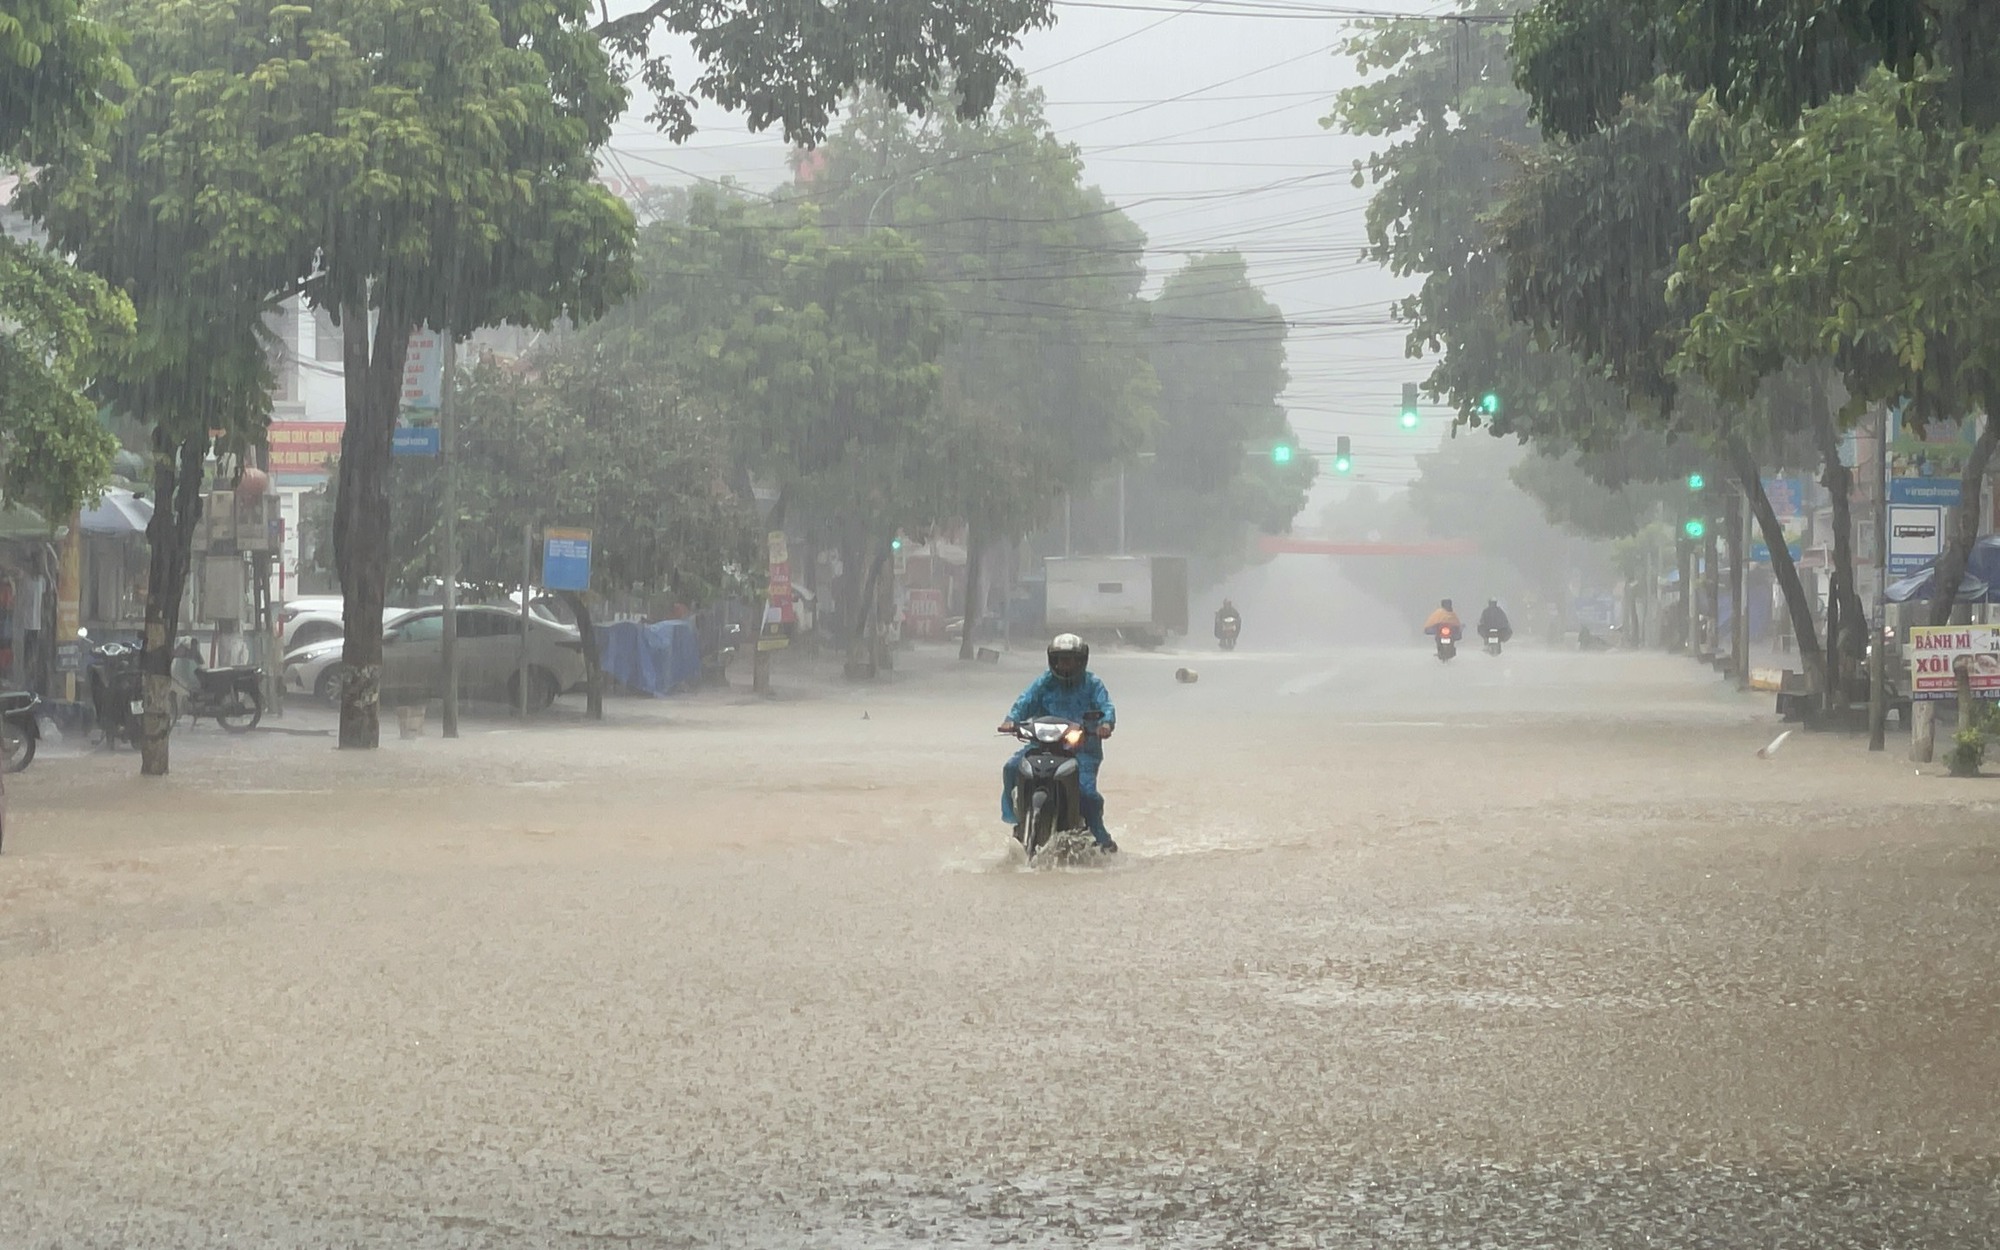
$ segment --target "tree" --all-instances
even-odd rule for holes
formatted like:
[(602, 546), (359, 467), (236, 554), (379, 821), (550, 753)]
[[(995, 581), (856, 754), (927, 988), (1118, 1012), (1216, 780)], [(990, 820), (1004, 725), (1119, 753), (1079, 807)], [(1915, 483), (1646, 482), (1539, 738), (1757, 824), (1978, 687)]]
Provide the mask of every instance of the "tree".
[[(742, 201), (702, 192), (690, 198), (686, 220), (650, 226), (642, 242), (639, 297), (620, 309), (592, 337), (625, 357), (665, 356), (691, 399), (715, 412), (724, 424), (735, 485), (746, 506), (754, 506), (753, 479), (760, 479), (776, 492), (764, 525), (778, 531), (802, 487), (876, 451), (929, 445), (919, 434), (939, 391), (938, 359), (947, 334), (947, 313), (916, 249), (892, 232), (840, 240), (821, 228), (810, 206), (797, 214), (784, 205), (755, 210)], [(768, 689), (768, 660), (758, 652), (756, 688)]]
[(2000, 118), (2000, 98), (1984, 88), (2000, 70), (2000, 13), (1976, 0), (1875, 0), (1831, 5), (1815, 0), (1538, 0), (1515, 24), (1513, 47), (1521, 85), (1535, 101), (1537, 118), (1550, 132), (1573, 140), (1607, 125), (1622, 109), (1624, 100), (1665, 74), (1696, 95), (1712, 91), (1718, 104), (1735, 115), (1757, 115), (1772, 125), (1790, 125), (1803, 112), (1856, 89), (1871, 70), (1884, 66), (1907, 80), (1928, 63), (1953, 69), (1959, 86), (1952, 89), (1950, 109), (1969, 123), (1989, 125)]
[[(1789, 360), (1825, 355), (1835, 361), (1853, 406), (1907, 400), (1918, 419), (1959, 419), (2000, 406), (2000, 319), (1982, 276), (2000, 257), (1999, 135), (1939, 119), (1939, 78), (1929, 74), (1906, 82), (1880, 70), (1854, 92), (1803, 113), (1796, 128), (1778, 129), (1753, 119), (1736, 126), (1712, 110), (1702, 120), (1728, 136), (1727, 164), (1705, 183), (1693, 209), (1697, 238), (1681, 253), (1681, 283), (1700, 302), (1684, 343), (1685, 359), (1724, 393), (1740, 393)], [(1962, 480), (1965, 499), (1939, 562), (1933, 622), (1946, 622), (1977, 530), (1984, 473), (2000, 440), (2000, 423), (1987, 419), (1970, 451)]]
[(74, 134), (62, 158), (41, 167), (28, 191), (28, 208), (46, 224), (53, 247), (128, 296), (136, 308), (136, 334), (100, 345), (92, 387), (107, 404), (149, 426), (154, 511), (147, 530), (150, 560), (142, 666), (147, 696), (141, 736), (141, 770), (148, 776), (168, 770), (170, 666), (214, 431), (222, 431), (222, 450), (241, 452), (257, 440), (267, 418), (272, 378), (263, 322), (290, 270), (282, 258), (260, 250), (215, 209), (220, 170), (252, 160), (255, 147), (241, 130), (217, 124), (191, 96), (191, 85), (213, 75), (239, 32), (223, 5), (163, 9), (147, 0), (106, 0), (103, 20), (127, 33), (130, 70), (107, 85), (106, 129)]
[[(802, 172), (800, 192), (826, 204), (828, 216), (865, 235), (890, 228), (919, 245), (928, 275), (949, 307), (955, 331), (940, 356), (945, 404), (939, 447), (979, 447), (982, 454), (933, 456), (928, 465), (940, 520), (963, 520), (968, 530), (967, 617), (976, 623), (981, 595), (980, 553), (991, 542), (1011, 540), (1045, 525), (1051, 497), (1083, 494), (1141, 447), (1154, 416), (1155, 378), (1145, 354), (1144, 239), (1135, 225), (1083, 177), (1082, 153), (1049, 127), (1039, 91), (1011, 90), (991, 117), (972, 120), (933, 119), (918, 127), (881, 95), (865, 97), (826, 149), (824, 165)], [(973, 638), (968, 628), (961, 653), (970, 659)]]
[[(115, 444), (96, 419), (96, 406), (84, 396), (99, 344), (112, 350), (131, 333), (133, 314), (129, 301), (92, 274), (81, 272), (44, 248), (0, 234), (0, 383), (0, 495), (53, 516), (66, 516), (107, 480)], [(64, 159), (98, 136), (115, 116), (103, 93), (129, 80), (108, 30), (83, 16), (76, 0), (23, 0), (0, 15), (0, 169), (17, 163), (30, 167)]]
[[(592, 531), (591, 580), (597, 592), (701, 602), (742, 588), (740, 572), (758, 566), (761, 541), (754, 519), (726, 484), (728, 443), (718, 415), (682, 399), (679, 380), (660, 362), (615, 355), (598, 345), (572, 338), (511, 363), (486, 362), (470, 370), (458, 381), (455, 445), (445, 453), (456, 457), (462, 580), (493, 593), (519, 585), (518, 547), (523, 529), (553, 524), (582, 526)], [(413, 594), (433, 582), (442, 563), (441, 458), (400, 462), (393, 482), (390, 584)], [(602, 682), (598, 640), (589, 595), (571, 590), (562, 594), (577, 617), (589, 677), (588, 714), (602, 716)]]
[(116, 113), (104, 92), (128, 80), (111, 29), (85, 16), (81, 0), (12, 0), (7, 11), (0, 14), (0, 155), (34, 164), (92, 141)]
[[(694, 134), (693, 110), (704, 100), (743, 114), (753, 131), (778, 125), (788, 141), (812, 146), (824, 137), (834, 113), (859, 85), (873, 85), (894, 108), (918, 112), (935, 106), (938, 83), (950, 83), (950, 102), (960, 120), (978, 117), (989, 109), (1000, 87), (1019, 77), (1009, 55), (1022, 32), (1053, 23), (1053, 0), (882, 0), (864, 5), (776, 5), (749, 0), (654, 0), (640, 10), (605, 20), (594, 31), (638, 77), (656, 101), (650, 118), (678, 142)], [(672, 58), (689, 41), (702, 70), (683, 88)], [(665, 48), (652, 48), (650, 39), (664, 32)]]
[(1157, 418), (1149, 438), (1153, 452), (1129, 472), (1125, 493), (1130, 546), (1139, 550), (1177, 551), (1199, 556), (1220, 573), (1245, 559), (1245, 530), (1285, 533), (1304, 503), (1320, 466), (1299, 443), (1280, 398), (1288, 383), (1285, 316), (1250, 279), (1243, 256), (1225, 252), (1192, 257), (1167, 277), (1148, 309), (1147, 351), (1158, 383)]
[(421, 326), (446, 327), (454, 336), (502, 322), (539, 326), (597, 315), (626, 288), (632, 223), (629, 212), (594, 181), (594, 155), (627, 101), (607, 53), (590, 30), (582, 0), (537, 4), (501, 0), (357, 0), (331, 7), (269, 6), (253, 0), (212, 0), (234, 24), (224, 55), (206, 61), (180, 88), (186, 116), (158, 137), (168, 150), (197, 141), (203, 127), (247, 137), (205, 169), (210, 205), (244, 251), (283, 256), (307, 300), (331, 312), (342, 331), (346, 411), (333, 535), (346, 616), (340, 745), (372, 748), (379, 740), (380, 619), (388, 562), (390, 452), (410, 335)]
[[(1512, 315), (1604, 369), (1644, 419), (1710, 450), (1736, 480), (1766, 537), (1775, 575), (1784, 593), (1805, 669), (1815, 688), (1828, 692), (1813, 605), (1782, 536), (1782, 526), (1762, 486), (1762, 473), (1787, 438), (1834, 414), (1786, 402), (1782, 375), (1760, 391), (1717, 398), (1682, 376), (1675, 353), (1694, 306), (1669, 283), (1679, 251), (1693, 235), (1685, 211), (1702, 176), (1720, 160), (1713, 143), (1689, 138), (1694, 101), (1671, 80), (1664, 78), (1625, 100), (1622, 110), (1603, 127), (1572, 140), (1553, 140), (1527, 161), (1496, 222), (1506, 263), (1508, 304)], [(1852, 563), (1835, 571), (1841, 596), (1852, 596)]]

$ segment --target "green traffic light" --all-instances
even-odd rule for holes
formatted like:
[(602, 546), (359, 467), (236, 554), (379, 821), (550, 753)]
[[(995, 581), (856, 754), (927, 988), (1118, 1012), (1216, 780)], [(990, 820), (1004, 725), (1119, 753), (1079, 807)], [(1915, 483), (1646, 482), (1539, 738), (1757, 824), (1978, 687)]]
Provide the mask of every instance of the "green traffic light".
[(1687, 479), (1687, 486), (1690, 491), (1697, 492), (1702, 491), (1705, 487), (1705, 477), (1699, 473), (1690, 473)]
[(1415, 429), (1418, 425), (1420, 419), (1417, 410), (1406, 408), (1400, 413), (1400, 423), (1405, 430)]
[(1482, 414), (1488, 416), (1497, 415), (1500, 409), (1500, 399), (1497, 393), (1489, 391), (1482, 396), (1479, 405), (1479, 409)]
[(1293, 458), (1294, 450), (1289, 444), (1278, 444), (1272, 448), (1272, 461), (1277, 464), (1289, 464)]
[(903, 548), (903, 540), (900, 537), (892, 539), (891, 545), (892, 551), (901, 551)]
[(1705, 522), (1699, 519), (1689, 519), (1684, 524), (1684, 534), (1691, 539), (1701, 539), (1705, 534)]
[(1340, 456), (1335, 458), (1334, 465), (1336, 472), (1344, 474), (1350, 472), (1352, 466), (1352, 462), (1350, 458), (1345, 456)]

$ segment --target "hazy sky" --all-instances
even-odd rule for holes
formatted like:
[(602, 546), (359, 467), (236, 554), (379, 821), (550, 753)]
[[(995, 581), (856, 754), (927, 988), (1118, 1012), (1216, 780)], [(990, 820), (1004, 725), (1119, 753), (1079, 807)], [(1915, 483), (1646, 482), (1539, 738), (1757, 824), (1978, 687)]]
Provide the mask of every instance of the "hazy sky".
[[(1403, 332), (1389, 322), (1387, 306), (1405, 286), (1356, 256), (1364, 241), (1362, 213), (1369, 192), (1350, 186), (1352, 161), (1368, 153), (1370, 142), (1321, 128), (1336, 91), (1358, 79), (1335, 46), (1354, 28), (1345, 21), (1202, 13), (1196, 0), (1057, 0), (1058, 25), (1029, 35), (1017, 60), (1047, 96), (1050, 120), (1061, 137), (1082, 146), (1089, 178), (1147, 231), (1155, 280), (1194, 251), (1236, 249), (1246, 253), (1254, 277), (1291, 322), (1289, 411), (1304, 443), (1313, 450), (1330, 450), (1337, 434), (1353, 437), (1358, 477), (1381, 485), (1405, 483), (1412, 473), (1411, 453), (1434, 445), (1448, 420), (1442, 410), (1430, 410), (1420, 431), (1406, 434), (1396, 423), (1402, 382), (1420, 380), (1428, 366), (1403, 357)], [(765, 189), (786, 179), (785, 147), (774, 134), (751, 135), (739, 120), (714, 109), (704, 114), (702, 133), (679, 147), (652, 132), (637, 109), (619, 128), (610, 172), (664, 186), (725, 176)], [(1438, 6), (1398, 0), (1395, 11), (1437, 11)]]

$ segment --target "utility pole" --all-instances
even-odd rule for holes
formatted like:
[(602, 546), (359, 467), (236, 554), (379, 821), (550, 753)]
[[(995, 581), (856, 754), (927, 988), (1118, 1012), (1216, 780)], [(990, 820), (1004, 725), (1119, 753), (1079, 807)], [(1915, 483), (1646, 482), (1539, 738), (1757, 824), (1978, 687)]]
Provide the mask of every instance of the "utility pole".
[(531, 591), (534, 525), (526, 522), (523, 526), (523, 551), (520, 614), (520, 631), (516, 677), (518, 710), (524, 721), (529, 711), (529, 694), (528, 633), (530, 625), (529, 603)]
[(1876, 514), (1876, 609), (1871, 619), (1869, 649), (1870, 662), (1869, 731), (1869, 750), (1873, 752), (1886, 750), (1887, 685), (1886, 668), (1889, 657), (1885, 637), (1887, 618), (1886, 588), (1889, 541), (1888, 519), (1890, 410), (1885, 406), (1877, 415)]
[(1747, 605), (1748, 569), (1748, 500), (1739, 489), (1738, 498), (1730, 502), (1727, 519), (1729, 528), (1728, 543), (1731, 556), (1732, 634), (1731, 648), (1733, 677), (1740, 692), (1750, 689), (1749, 618)]
[(1704, 592), (1707, 611), (1707, 621), (1703, 642), (1703, 656), (1711, 662), (1721, 649), (1719, 626), (1720, 575), (1719, 538), (1712, 524), (1705, 531), (1702, 559), (1705, 565)]
[(1118, 478), (1118, 553), (1121, 557), (1127, 554), (1127, 520), (1126, 471), (1121, 465)]
[(440, 454), (443, 459), (442, 505), (443, 521), (443, 679), (442, 735), (448, 739), (458, 738), (459, 680), (457, 620), (459, 561), (456, 530), (457, 514), (456, 481), (458, 466), (453, 395), (456, 363), (455, 331), (447, 325), (443, 330), (439, 407)]

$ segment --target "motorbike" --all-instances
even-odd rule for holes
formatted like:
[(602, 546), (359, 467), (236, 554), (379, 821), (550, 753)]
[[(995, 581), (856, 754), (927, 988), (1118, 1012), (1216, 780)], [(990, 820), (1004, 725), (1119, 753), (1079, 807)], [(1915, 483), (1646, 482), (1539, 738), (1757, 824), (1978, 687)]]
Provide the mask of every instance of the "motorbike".
[(1449, 661), (1456, 656), (1459, 631), (1458, 627), (1450, 625), (1441, 625), (1436, 632), (1436, 656), (1442, 662)]
[(1234, 651), (1240, 631), (1240, 618), (1233, 616), (1223, 617), (1217, 627), (1217, 636), (1220, 647), (1225, 651)]
[(1014, 789), (1015, 835), (1031, 862), (1062, 835), (1089, 837), (1081, 807), (1080, 769), (1076, 757), (1088, 738), (1096, 732), (1097, 714), (1090, 713), (1083, 724), (1056, 717), (1038, 717), (1017, 723), (1010, 734), (1029, 746), (1020, 761)]
[(87, 630), (78, 630), (78, 637), (91, 647), (88, 684), (93, 714), (107, 748), (114, 748), (121, 738), (135, 747), (139, 744), (144, 706), (143, 679), (140, 667), (140, 649), (114, 640), (91, 645)]
[(226, 732), (245, 733), (257, 727), (264, 709), (262, 671), (255, 666), (206, 667), (202, 662), (198, 645), (185, 639), (172, 664), (172, 715), (175, 720), (186, 714), (192, 723), (205, 716), (214, 719)]
[(35, 755), (40, 732), (36, 713), (42, 702), (37, 694), (27, 691), (0, 691), (0, 768), (7, 772), (20, 772), (30, 765)]

